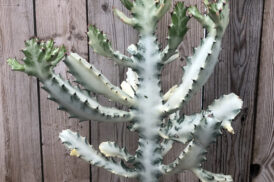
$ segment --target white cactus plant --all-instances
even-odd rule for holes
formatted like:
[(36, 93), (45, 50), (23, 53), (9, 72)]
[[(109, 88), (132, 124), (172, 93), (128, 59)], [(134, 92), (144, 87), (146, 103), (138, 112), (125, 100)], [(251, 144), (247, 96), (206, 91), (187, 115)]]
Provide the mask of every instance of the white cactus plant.
[[(42, 83), (45, 90), (50, 94), (49, 98), (59, 104), (59, 109), (70, 113), (72, 118), (77, 118), (81, 121), (88, 120), (94, 120), (104, 122), (130, 122), (130, 130), (139, 133), (138, 149), (135, 154), (129, 154), (125, 148), (121, 148), (114, 142), (104, 142), (100, 144), (98, 152), (88, 143), (87, 139), (72, 131), (66, 129), (59, 134), (62, 142), (70, 151), (71, 156), (76, 156), (98, 167), (102, 167), (115, 174), (130, 178), (137, 178), (143, 182), (157, 182), (161, 176), (178, 173), (184, 170), (191, 170), (202, 182), (223, 182), (232, 181), (232, 177), (220, 174), (214, 174), (201, 168), (201, 164), (206, 158), (207, 147), (220, 135), (222, 127), (231, 133), (234, 133), (231, 123), (242, 107), (242, 100), (234, 94), (226, 95), (215, 101), (205, 110), (200, 113), (188, 116), (179, 114), (180, 108), (205, 84), (212, 72), (218, 60), (218, 56), (221, 50), (221, 41), (229, 20), (229, 6), (227, 0), (205, 1), (207, 12), (203, 15), (195, 6), (187, 7), (181, 2), (177, 3), (171, 16), (172, 22), (169, 28), (168, 37), (168, 45), (163, 50), (159, 48), (155, 34), (157, 23), (169, 10), (172, 4), (172, 0), (120, 0), (131, 13), (133, 17), (128, 17), (117, 9), (114, 10), (116, 15), (124, 22), (132, 26), (139, 31), (139, 40), (137, 45), (130, 45), (128, 51), (132, 56), (128, 57), (113, 49), (107, 37), (94, 26), (90, 26), (88, 31), (89, 43), (95, 52), (110, 59), (123, 66), (128, 67), (127, 78), (121, 85), (121, 89), (114, 85), (99, 71), (92, 65), (75, 53), (66, 54), (63, 47), (56, 48), (52, 40), (46, 42), (33, 39), (26, 41), (26, 47), (23, 51), (25, 56), (23, 60), (24, 64), (20, 64), (16, 59), (9, 59), (8, 62), (14, 71), (21, 71), (38, 78)], [(170, 89), (166, 94), (162, 94), (160, 80), (162, 67), (178, 58), (178, 47), (187, 31), (187, 23), (192, 16), (207, 30), (206, 36), (195, 50), (192, 56), (188, 58), (181, 84)], [(82, 87), (76, 87), (54, 73), (54, 68), (61, 59), (65, 62), (70, 72)], [(187, 144), (185, 148), (175, 161), (167, 165), (163, 164), (163, 157), (171, 149), (174, 142)], [(113, 101), (128, 107), (128, 110), (121, 110), (100, 105), (94, 98), (90, 96), (90, 92), (103, 95)], [(119, 158), (119, 164), (115, 158)]]

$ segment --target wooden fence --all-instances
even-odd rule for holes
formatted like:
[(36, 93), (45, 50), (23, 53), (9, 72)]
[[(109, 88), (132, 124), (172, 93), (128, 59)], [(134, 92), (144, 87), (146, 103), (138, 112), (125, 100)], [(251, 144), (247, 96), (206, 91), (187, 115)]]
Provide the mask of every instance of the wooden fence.
[[(53, 38), (57, 44), (64, 44), (69, 50), (77, 52), (94, 64), (115, 84), (119, 84), (124, 78), (125, 69), (113, 64), (112, 62), (94, 54), (88, 47), (86, 32), (88, 24), (95, 24), (107, 33), (115, 48), (122, 51), (137, 40), (137, 34), (133, 29), (123, 24), (113, 15), (112, 8), (116, 7), (126, 12), (118, 0), (0, 0), (0, 182), (62, 182), (84, 182), (88, 181), (97, 182), (110, 182), (134, 181), (115, 176), (101, 169), (93, 167), (78, 159), (70, 157), (58, 139), (58, 135), (61, 130), (68, 128), (78, 131), (83, 135), (88, 137), (96, 148), (101, 141), (113, 140), (127, 147), (132, 153), (136, 148), (136, 135), (127, 131), (125, 124), (105, 124), (94, 122), (79, 123), (74, 120), (67, 119), (67, 114), (56, 110), (57, 105), (47, 100), (47, 94), (39, 88), (39, 84), (36, 79), (30, 78), (23, 74), (11, 72), (5, 61), (9, 57), (23, 58), (19, 50), (24, 47), (24, 41), (32, 36), (37, 36), (43, 39)], [(235, 182), (274, 182), (274, 176), (273, 122), (274, 114), (273, 104), (274, 100), (274, 57), (274, 0), (230, 0), (231, 8), (231, 20), (223, 42), (223, 50), (218, 64), (213, 75), (205, 86), (183, 110), (187, 113), (197, 112), (221, 95), (233, 92), (239, 95), (244, 101), (244, 108), (237, 120), (233, 123), (236, 135), (224, 135), (209, 149), (208, 160), (204, 165), (208, 170), (230, 174), (234, 177)], [(195, 21), (191, 21), (190, 25), (191, 29), (179, 51), (184, 55), (191, 55), (192, 47), (198, 44), (203, 34), (203, 30)], [(163, 89), (166, 90), (173, 85), (180, 82), (182, 73), (180, 67), (182, 63), (178, 61), (167, 66), (163, 73)], [(163, 178), (162, 181), (181, 181), (194, 182), (198, 181), (191, 173), (185, 172), (178, 175)], [(159, 39), (164, 45), (166, 42), (167, 28), (170, 18), (168, 14), (159, 24)], [(171, 161), (182, 150), (182, 146), (176, 146), (174, 150), (170, 152), (166, 160)], [(186, 0), (188, 4), (198, 4), (198, 8), (203, 8), (201, 0)], [(59, 65), (56, 71), (66, 74), (64, 65)], [(105, 104), (109, 104), (107, 100), (99, 98)]]

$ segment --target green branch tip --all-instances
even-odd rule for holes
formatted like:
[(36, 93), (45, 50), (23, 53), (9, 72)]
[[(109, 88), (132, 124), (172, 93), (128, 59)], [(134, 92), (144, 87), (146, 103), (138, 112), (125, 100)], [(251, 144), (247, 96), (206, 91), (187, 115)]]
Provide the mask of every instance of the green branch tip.
[(23, 60), (24, 64), (20, 64), (14, 59), (9, 59), (8, 62), (15, 70), (16, 71), (21, 71), (26, 73), (29, 75), (37, 77), (41, 80), (44, 80), (48, 78), (51, 74), (53, 69), (65, 56), (66, 50), (64, 46), (59, 47), (55, 47), (54, 44), (53, 40), (43, 41), (38, 40), (36, 37), (25, 42), (25, 46), (26, 46), (22, 51), (25, 56)]
[(129, 10), (131, 10), (133, 7), (133, 3), (129, 0), (120, 0), (123, 5)]
[(93, 48), (94, 52), (107, 58), (109, 58), (121, 65), (133, 68), (137, 67), (136, 66), (132, 59), (122, 54), (118, 51), (114, 51), (111, 45), (111, 42), (108, 40), (106, 35), (93, 25), (91, 25), (90, 24), (88, 33), (89, 41), (89, 45)]
[(7, 62), (13, 71), (20, 71), (24, 72), (25, 70), (24, 65), (20, 64), (17, 60), (13, 58), (9, 58), (7, 61)]
[(178, 47), (183, 40), (188, 30), (187, 24), (190, 18), (187, 15), (187, 7), (182, 2), (178, 2), (175, 6), (175, 7), (172, 13), (171, 14), (171, 18), (172, 22), (169, 26), (168, 37), (168, 44), (164, 51), (163, 52), (163, 60), (165, 64), (177, 59), (178, 56), (179, 58), (178, 52), (177, 54)]

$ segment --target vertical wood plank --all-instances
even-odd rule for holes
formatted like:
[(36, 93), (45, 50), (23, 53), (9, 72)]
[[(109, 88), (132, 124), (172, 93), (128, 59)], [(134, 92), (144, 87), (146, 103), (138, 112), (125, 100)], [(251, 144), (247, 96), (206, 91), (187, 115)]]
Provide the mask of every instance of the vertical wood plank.
[(264, 14), (261, 47), (259, 83), (258, 92), (257, 108), (255, 134), (254, 140), (253, 163), (251, 172), (251, 176), (253, 176), (253, 182), (269, 182), (274, 180), (274, 124), (273, 120), (274, 116), (274, 82), (273, 84), (274, 76), (274, 59), (273, 55), (274, 47), (274, 18), (273, 20), (274, 12), (274, 2), (271, 0), (266, 0), (264, 7), (265, 7)]
[[(89, 164), (79, 159), (70, 157), (64, 147), (61, 143), (58, 136), (61, 131), (68, 128), (80, 132), (81, 135), (89, 137), (89, 122), (80, 123), (76, 120), (69, 120), (68, 115), (61, 111), (57, 111), (57, 104), (47, 100), (47, 93), (41, 89), (41, 114), (43, 151), (44, 171), (44, 177), (46, 182), (61, 181), (89, 181), (90, 177)], [(86, 4), (85, 0), (36, 0), (36, 9), (37, 33), (38, 37), (45, 39), (53, 38), (57, 45), (64, 44), (69, 51), (74, 51), (86, 58), (88, 57), (87, 41), (87, 37), (85, 33), (87, 29), (86, 21)], [(55, 70), (68, 78), (65, 72), (66, 69), (64, 64), (60, 64)]]
[(0, 84), (0, 166), (0, 181), (7, 182), (18, 181), (27, 182), (42, 181), (40, 150), (39, 119), (38, 108), (37, 82), (35, 78), (28, 77), (22, 73), (18, 73), (12, 72), (6, 62), (7, 58), (17, 56), (18, 60), (24, 56), (18, 52), (24, 47), (24, 40), (34, 35), (33, 6), (33, 2), (29, 0), (0, 0)]
[[(123, 11), (123, 12), (127, 12), (126, 8), (124, 8), (118, 0), (88, 0), (88, 16), (89, 24), (95, 24), (98, 28), (106, 33), (114, 48), (119, 51), (126, 54), (127, 47), (132, 43), (136, 43), (137, 37), (137, 33), (130, 27), (122, 23), (119, 19), (114, 16), (112, 11), (113, 7), (117, 8)], [(119, 123), (120, 124), (115, 124), (92, 122), (91, 127), (91, 143), (97, 148), (100, 143), (106, 141), (116, 141), (119, 145), (127, 148), (129, 152), (135, 152), (137, 145), (137, 139), (136, 134), (128, 131), (125, 124)], [(127, 70), (124, 68), (114, 64), (114, 62), (96, 54), (95, 54), (91, 48), (90, 53), (90, 62), (96, 66), (113, 84), (118, 85), (124, 80), (124, 75)], [(137, 181), (134, 179), (126, 179), (112, 174), (103, 169), (95, 167), (92, 167), (92, 182), (107, 181), (113, 181), (130, 182)], [(120, 108), (120, 105), (115, 104), (111, 104), (106, 98), (98, 97), (99, 102), (107, 106), (115, 106)]]
[(219, 98), (219, 96), (233, 92), (240, 96), (243, 99), (244, 103), (243, 109), (238, 119), (233, 122), (234, 129), (236, 134), (233, 136), (229, 134), (225, 134), (217, 140), (217, 144), (211, 145), (208, 155), (208, 160), (205, 165), (208, 170), (215, 172), (223, 173), (232, 175), (235, 182), (250, 181), (250, 169), (252, 149), (253, 135), (256, 92), (256, 84), (258, 63), (260, 42), (261, 22), (263, 7), (263, 1), (253, 0), (231, 0), (230, 5), (231, 13), (230, 24), (224, 38), (222, 47), (224, 48), (220, 57), (220, 61), (216, 68), (214, 73), (204, 88), (204, 100), (203, 104), (205, 109), (215, 98)]
[[(185, 65), (185, 57), (192, 55), (192, 48), (200, 44), (200, 41), (203, 36), (203, 32), (202, 28), (198, 22), (193, 19), (191, 19), (188, 25), (190, 29), (186, 35), (184, 40), (179, 49), (182, 60), (178, 60), (166, 66), (163, 71), (162, 78), (162, 84), (164, 92), (176, 84), (179, 85), (182, 81), (182, 77), (183, 73), (182, 66)], [(201, 97), (202, 92), (200, 91), (193, 97), (192, 97), (191, 101), (182, 108), (182, 113), (187, 114), (192, 114), (197, 112), (201, 112), (201, 106), (202, 102)], [(183, 172), (172, 176), (164, 176), (161, 181), (185, 181), (198, 182), (199, 180), (192, 173), (188, 171)], [(159, 39), (163, 46), (167, 44), (166, 38), (168, 33), (168, 26), (170, 23), (170, 14), (168, 13), (163, 19), (160, 23), (158, 30)], [(171, 162), (176, 159), (183, 150), (185, 146), (179, 144), (175, 144), (172, 149), (165, 158), (165, 163)], [(197, 5), (200, 10), (202, 10), (203, 5), (201, 0), (184, 0), (186, 6)], [(177, 1), (173, 0), (174, 5)], [(174, 9), (172, 7), (171, 11)]]

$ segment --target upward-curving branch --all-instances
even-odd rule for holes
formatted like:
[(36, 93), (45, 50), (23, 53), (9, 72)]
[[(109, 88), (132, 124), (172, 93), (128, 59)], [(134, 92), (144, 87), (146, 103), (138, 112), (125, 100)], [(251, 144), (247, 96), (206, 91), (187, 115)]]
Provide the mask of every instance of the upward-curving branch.
[(91, 25), (90, 24), (88, 33), (89, 41), (89, 45), (93, 48), (94, 52), (98, 54), (111, 59), (117, 63), (118, 64), (129, 67), (134, 68), (136, 67), (136, 63), (134, 63), (132, 59), (122, 54), (118, 51), (114, 51), (109, 40), (107, 39), (106, 35), (93, 25)]
[(216, 4), (208, 6), (209, 11), (209, 15), (202, 15), (197, 8), (193, 6), (188, 9), (189, 14), (193, 16), (197, 20), (205, 27), (208, 32), (207, 37), (203, 39), (200, 46), (195, 49), (194, 55), (187, 59), (187, 64), (184, 68), (184, 74), (182, 80), (182, 82), (169, 98), (165, 104), (166, 110), (167, 113), (171, 113), (179, 109), (205, 84), (209, 77), (212, 73), (215, 66), (218, 61), (218, 57), (221, 50), (221, 46), (222, 36), (228, 24), (229, 16), (229, 9), (228, 5), (225, 0), (219, 0)]
[(78, 55), (74, 53), (72, 53), (66, 58), (65, 63), (69, 69), (69, 71), (76, 79), (78, 83), (82, 85), (88, 90), (97, 94), (101, 94), (113, 101), (123, 104), (127, 106), (134, 106), (134, 102), (133, 98), (123, 91), (118, 87), (113, 85), (105, 76), (92, 65)]

